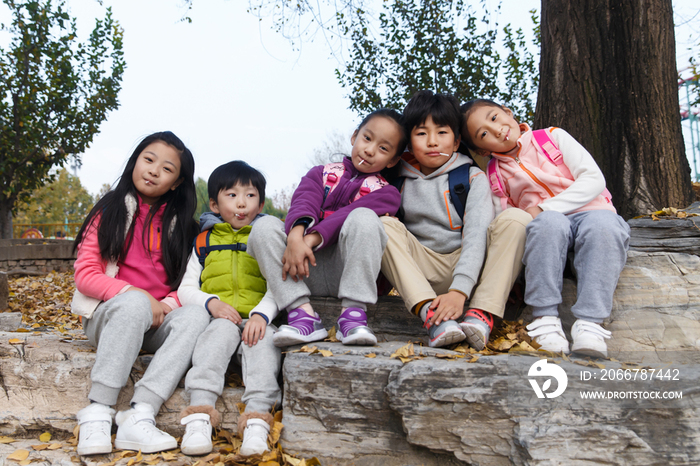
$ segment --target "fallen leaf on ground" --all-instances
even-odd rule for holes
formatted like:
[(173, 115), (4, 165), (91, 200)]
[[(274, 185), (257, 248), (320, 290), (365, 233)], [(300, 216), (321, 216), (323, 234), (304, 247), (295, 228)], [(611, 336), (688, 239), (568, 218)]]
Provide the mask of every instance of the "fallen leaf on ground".
[(51, 433), (47, 432), (45, 432), (40, 435), (39, 440), (42, 442), (47, 442), (51, 440)]
[(19, 449), (7, 456), (7, 459), (17, 461), (23, 461), (27, 459), (29, 455), (29, 451), (24, 449)]
[(376, 358), (376, 353), (370, 353), (365, 355), (366, 358)]
[(4, 436), (0, 436), (0, 444), (7, 444), (12, 443), (16, 441), (14, 438)]
[(333, 356), (333, 355), (332, 351), (328, 350), (320, 350), (319, 353), (324, 357), (328, 357)]

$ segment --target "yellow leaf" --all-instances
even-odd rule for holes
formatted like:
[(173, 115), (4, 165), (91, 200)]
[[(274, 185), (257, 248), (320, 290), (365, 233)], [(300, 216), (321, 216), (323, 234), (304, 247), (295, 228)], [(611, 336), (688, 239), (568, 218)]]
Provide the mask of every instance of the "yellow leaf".
[(413, 343), (408, 343), (408, 344), (401, 347), (394, 352), (390, 357), (391, 358), (407, 358), (415, 355), (414, 350)]
[(14, 338), (16, 339), (11, 339), (9, 340), (9, 344), (13, 345), (22, 344), (26, 341), (19, 339)]
[(277, 443), (278, 443), (282, 430), (284, 426), (281, 422), (274, 422), (274, 423), (270, 431), (269, 436), (270, 443), (273, 445)]
[(177, 459), (177, 455), (175, 453), (163, 452), (161, 455), (164, 461), (173, 461)]
[(283, 457), (284, 461), (288, 463), (292, 466), (300, 466), (304, 460), (299, 459), (295, 458), (290, 455), (286, 454), (283, 453)]
[(333, 353), (329, 350), (320, 350), (319, 353), (324, 357), (328, 357), (333, 356)]
[(305, 460), (307, 466), (321, 466), (321, 464), (319, 460), (315, 457), (313, 457), (310, 459)]
[(376, 358), (376, 353), (370, 353), (365, 355), (366, 358)]
[(317, 347), (315, 346), (309, 347), (305, 345), (306, 346), (302, 346), (302, 348), (298, 351), (313, 354), (319, 351)]
[(23, 461), (27, 459), (29, 455), (29, 450), (19, 449), (7, 456), (7, 460), (8, 459), (16, 461)]
[(219, 462), (221, 459), (221, 455), (218, 453), (212, 453), (201, 459), (203, 460), (200, 460), (205, 463), (210, 462)]
[(10, 437), (2, 436), (0, 436), (0, 444), (7, 444), (15, 442), (15, 439)]
[(239, 414), (243, 414), (245, 412), (246, 404), (244, 403), (237, 403), (237, 406), (239, 410)]
[(47, 448), (49, 450), (55, 450), (61, 448), (62, 448), (62, 444), (58, 443), (52, 443), (54, 444), (50, 444)]
[(30, 330), (25, 328), (19, 328), (14, 331), (17, 333), (26, 333), (30, 332)]
[(260, 466), (280, 466), (278, 462), (274, 461), (264, 461), (266, 462), (261, 462), (257, 464)]
[(261, 464), (267, 462), (277, 462), (278, 458), (278, 454), (277, 450), (274, 449), (272, 450), (264, 453), (262, 457)]
[(329, 331), (328, 329), (328, 336), (326, 340), (330, 341), (331, 342), (337, 342), (341, 341), (336, 337), (336, 330), (334, 325)]
[(48, 448), (48, 445), (46, 444), (40, 444), (38, 445), (31, 445), (32, 449), (36, 451), (40, 451), (44, 450)]
[(40, 435), (39, 440), (42, 442), (49, 442), (51, 439), (51, 433), (47, 432), (45, 432)]

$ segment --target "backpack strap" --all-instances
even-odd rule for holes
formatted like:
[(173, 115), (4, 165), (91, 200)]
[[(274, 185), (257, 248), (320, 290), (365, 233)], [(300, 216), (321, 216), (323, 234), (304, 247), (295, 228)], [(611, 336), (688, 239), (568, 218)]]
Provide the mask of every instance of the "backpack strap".
[(469, 180), (469, 172), (471, 167), (471, 163), (466, 163), (449, 172), (448, 175), (449, 190), (451, 200), (457, 211), (461, 219), (463, 220), (470, 185)]
[(246, 252), (248, 246), (244, 243), (238, 243), (210, 246), (209, 241), (211, 230), (206, 231), (198, 234), (195, 240), (195, 249), (200, 265), (204, 267), (206, 257), (210, 252), (214, 251), (229, 250)]
[[(533, 137), (535, 141), (548, 160), (550, 160), (554, 165), (559, 166), (563, 164), (563, 155), (554, 142), (549, 136), (549, 134), (553, 128), (547, 129), (533, 130)], [(612, 203), (612, 195), (606, 187), (601, 193), (608, 203)], [(569, 169), (565, 165), (559, 168), (562, 172), (564, 167), (566, 169), (565, 174), (571, 175)]]
[(502, 210), (507, 208), (508, 199), (498, 165), (498, 160), (492, 157), (487, 164), (487, 175), (492, 193), (499, 197)]
[(210, 233), (211, 235), (211, 230), (207, 230), (198, 234), (195, 240), (195, 252), (197, 255), (200, 265), (204, 268), (205, 259), (208, 253), (209, 239)]
[(549, 129), (533, 130), (533, 138), (546, 157), (556, 166), (563, 164), (563, 155), (561, 152), (548, 135)]

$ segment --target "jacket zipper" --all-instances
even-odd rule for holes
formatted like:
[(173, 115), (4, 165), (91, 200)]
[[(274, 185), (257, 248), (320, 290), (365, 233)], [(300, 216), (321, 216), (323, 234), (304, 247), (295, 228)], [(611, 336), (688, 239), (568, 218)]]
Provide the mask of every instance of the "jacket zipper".
[(554, 197), (554, 193), (547, 187), (547, 185), (542, 182), (531, 172), (526, 168), (517, 155), (513, 156), (512, 156), (520, 168), (528, 174), (532, 179), (532, 180), (546, 190), (548, 194), (552, 197)]

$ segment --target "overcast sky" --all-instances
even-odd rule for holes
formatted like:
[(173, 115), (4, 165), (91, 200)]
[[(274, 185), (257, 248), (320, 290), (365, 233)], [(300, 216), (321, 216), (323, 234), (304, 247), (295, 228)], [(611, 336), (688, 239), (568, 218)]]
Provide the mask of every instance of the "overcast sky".
[[(341, 65), (330, 54), (326, 43), (321, 39), (303, 45), (300, 53), (272, 29), (270, 21), (261, 21), (245, 11), (249, 3), (244, 0), (195, 0), (193, 9), (188, 11), (179, 0), (104, 0), (104, 6), (112, 6), (113, 14), (125, 31), (124, 49), (127, 67), (120, 96), (120, 109), (110, 113), (90, 147), (82, 157), (82, 166), (78, 171), (82, 184), (95, 195), (105, 183), (112, 184), (122, 172), (125, 161), (142, 138), (153, 132), (168, 129), (178, 135), (193, 152), (196, 160), (196, 175), (206, 180), (213, 169), (229, 160), (242, 159), (261, 170), (267, 177), (269, 195), (296, 182), (307, 171), (314, 149), (323, 145), (331, 133), (340, 131), (349, 138), (360, 118), (347, 108), (346, 92), (337, 82), (333, 71)], [(697, 44), (700, 18), (695, 0), (674, 1), (677, 23), (685, 23), (677, 32), (679, 63), (687, 64), (690, 33)], [(80, 36), (90, 33), (95, 17), (104, 17), (104, 9), (94, 0), (66, 0), (73, 14), (77, 17)], [(507, 15), (500, 16), (499, 22), (530, 28), (528, 10), (540, 7), (540, 0), (508, 1)], [(7, 10), (1, 9), (0, 21), (8, 23)], [(184, 15), (191, 17), (192, 23), (181, 21)]]

